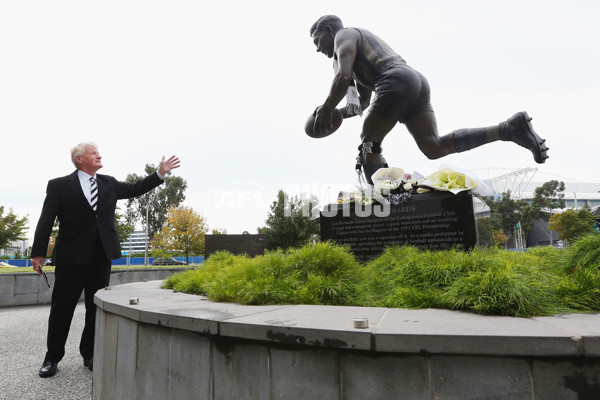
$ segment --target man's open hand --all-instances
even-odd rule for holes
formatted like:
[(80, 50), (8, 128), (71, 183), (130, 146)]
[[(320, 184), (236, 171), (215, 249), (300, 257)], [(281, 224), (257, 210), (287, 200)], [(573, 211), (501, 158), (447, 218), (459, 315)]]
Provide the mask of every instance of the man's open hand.
[(165, 176), (172, 170), (180, 167), (180, 162), (179, 158), (175, 156), (171, 156), (169, 159), (165, 160), (165, 156), (163, 156), (159, 165), (158, 171), (161, 176)]
[(37, 256), (39, 257), (34, 257), (31, 259), (33, 268), (38, 274), (42, 274), (42, 272), (41, 268), (43, 265), (45, 261), (45, 257), (41, 257)]

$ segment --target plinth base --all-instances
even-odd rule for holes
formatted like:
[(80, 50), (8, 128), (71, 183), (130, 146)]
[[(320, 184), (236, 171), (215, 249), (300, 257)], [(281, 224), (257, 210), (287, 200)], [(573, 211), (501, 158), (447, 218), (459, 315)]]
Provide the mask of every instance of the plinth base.
[(448, 192), (432, 192), (413, 196), (408, 202), (395, 206), (370, 205), (366, 206), (353, 203), (327, 205), (320, 216), (321, 241), (330, 240), (343, 245), (348, 245), (356, 258), (362, 261), (374, 258), (381, 254), (386, 247), (394, 245), (413, 245), (422, 249), (437, 250), (459, 247), (466, 250), (474, 247), (477, 242), (477, 235), (473, 205), (473, 196), (468, 192), (462, 192), (456, 195)]

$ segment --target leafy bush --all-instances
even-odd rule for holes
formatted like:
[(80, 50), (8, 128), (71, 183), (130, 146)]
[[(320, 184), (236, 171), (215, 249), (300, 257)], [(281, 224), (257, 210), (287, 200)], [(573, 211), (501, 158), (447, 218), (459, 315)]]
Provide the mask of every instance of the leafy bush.
[(555, 286), (558, 279), (549, 267), (550, 262), (538, 256), (492, 249), (476, 250), (466, 252), (455, 249), (444, 251), (427, 251), (405, 246), (388, 248), (383, 255), (365, 266), (367, 279), (365, 291), (370, 296), (365, 303), (373, 306), (419, 308), (439, 308), (462, 309), (484, 314), (527, 316), (551, 314), (559, 310), (549, 292)]
[(424, 251), (412, 246), (395, 246), (387, 248), (383, 254), (365, 266), (365, 281), (364, 288), (360, 291), (365, 294), (363, 298), (367, 304), (374, 306), (419, 308), (432, 307), (442, 307), (442, 298), (443, 290), (460, 276), (465, 273), (467, 253), (456, 250), (450, 250), (443, 252)]
[(319, 243), (314, 245), (307, 245), (299, 249), (291, 249), (285, 252), (278, 250), (253, 258), (245, 256), (236, 256), (226, 252), (215, 253), (205, 263), (204, 267), (177, 276), (173, 275), (166, 280), (163, 287), (191, 293), (203, 293), (213, 300), (238, 302), (244, 304), (350, 304), (356, 301), (356, 288), (361, 276), (360, 265), (347, 248), (329, 243)]
[(202, 267), (194, 270), (188, 270), (169, 276), (163, 284), (163, 287), (186, 293), (199, 294), (206, 294), (209, 287), (213, 285), (213, 277), (222, 271), (226, 269), (236, 262), (237, 257), (230, 253), (225, 251), (221, 251), (214, 254), (202, 264)]
[(578, 269), (600, 269), (600, 235), (596, 233), (584, 236), (574, 242), (572, 246), (568, 250), (568, 256), (567, 266), (568, 272), (573, 272)]
[(536, 258), (539, 265), (549, 271), (560, 276), (564, 273), (564, 266), (568, 261), (570, 255), (568, 251), (564, 249), (558, 249), (551, 247), (539, 247), (529, 248), (526, 253), (527, 256)]
[(573, 273), (563, 277), (557, 286), (556, 293), (561, 304), (566, 308), (579, 311), (596, 311), (600, 310), (600, 271), (592, 269), (577, 269)]
[(553, 282), (556, 278), (528, 266), (519, 265), (513, 266), (499, 260), (490, 264), (486, 270), (473, 271), (465, 277), (458, 280), (452, 285), (444, 296), (451, 308), (469, 310), (481, 314), (523, 316), (548, 315), (559, 311), (553, 297), (549, 293)]
[(600, 235), (596, 234), (591, 234), (580, 238), (571, 246), (565, 254), (565, 260), (562, 267), (564, 273), (556, 290), (557, 295), (563, 305), (571, 309), (582, 311), (596, 311), (600, 309)]

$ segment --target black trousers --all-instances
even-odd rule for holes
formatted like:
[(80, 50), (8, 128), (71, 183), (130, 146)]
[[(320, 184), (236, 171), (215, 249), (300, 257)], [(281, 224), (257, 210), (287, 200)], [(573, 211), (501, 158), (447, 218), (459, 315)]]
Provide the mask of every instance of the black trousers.
[(55, 279), (51, 302), (51, 307), (48, 326), (47, 351), (44, 362), (49, 361), (58, 363), (63, 357), (65, 353), (65, 345), (69, 332), (75, 308), (83, 291), (85, 295), (85, 324), (82, 334), (79, 348), (81, 356), (86, 359), (93, 358), (96, 307), (92, 300), (96, 291), (107, 286), (110, 280), (111, 262), (106, 257), (98, 238), (95, 254), (91, 263), (82, 265), (57, 265), (55, 269)]

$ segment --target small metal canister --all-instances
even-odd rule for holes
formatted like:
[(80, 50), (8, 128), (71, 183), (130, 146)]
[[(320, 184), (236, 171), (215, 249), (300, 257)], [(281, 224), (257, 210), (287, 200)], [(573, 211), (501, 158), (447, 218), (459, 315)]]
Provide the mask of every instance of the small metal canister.
[(362, 329), (370, 327), (369, 326), (368, 318), (354, 318), (353, 320), (353, 324), (354, 328)]
[(129, 301), (130, 305), (134, 305), (139, 304), (139, 298), (135, 297), (136, 298), (130, 298)]

